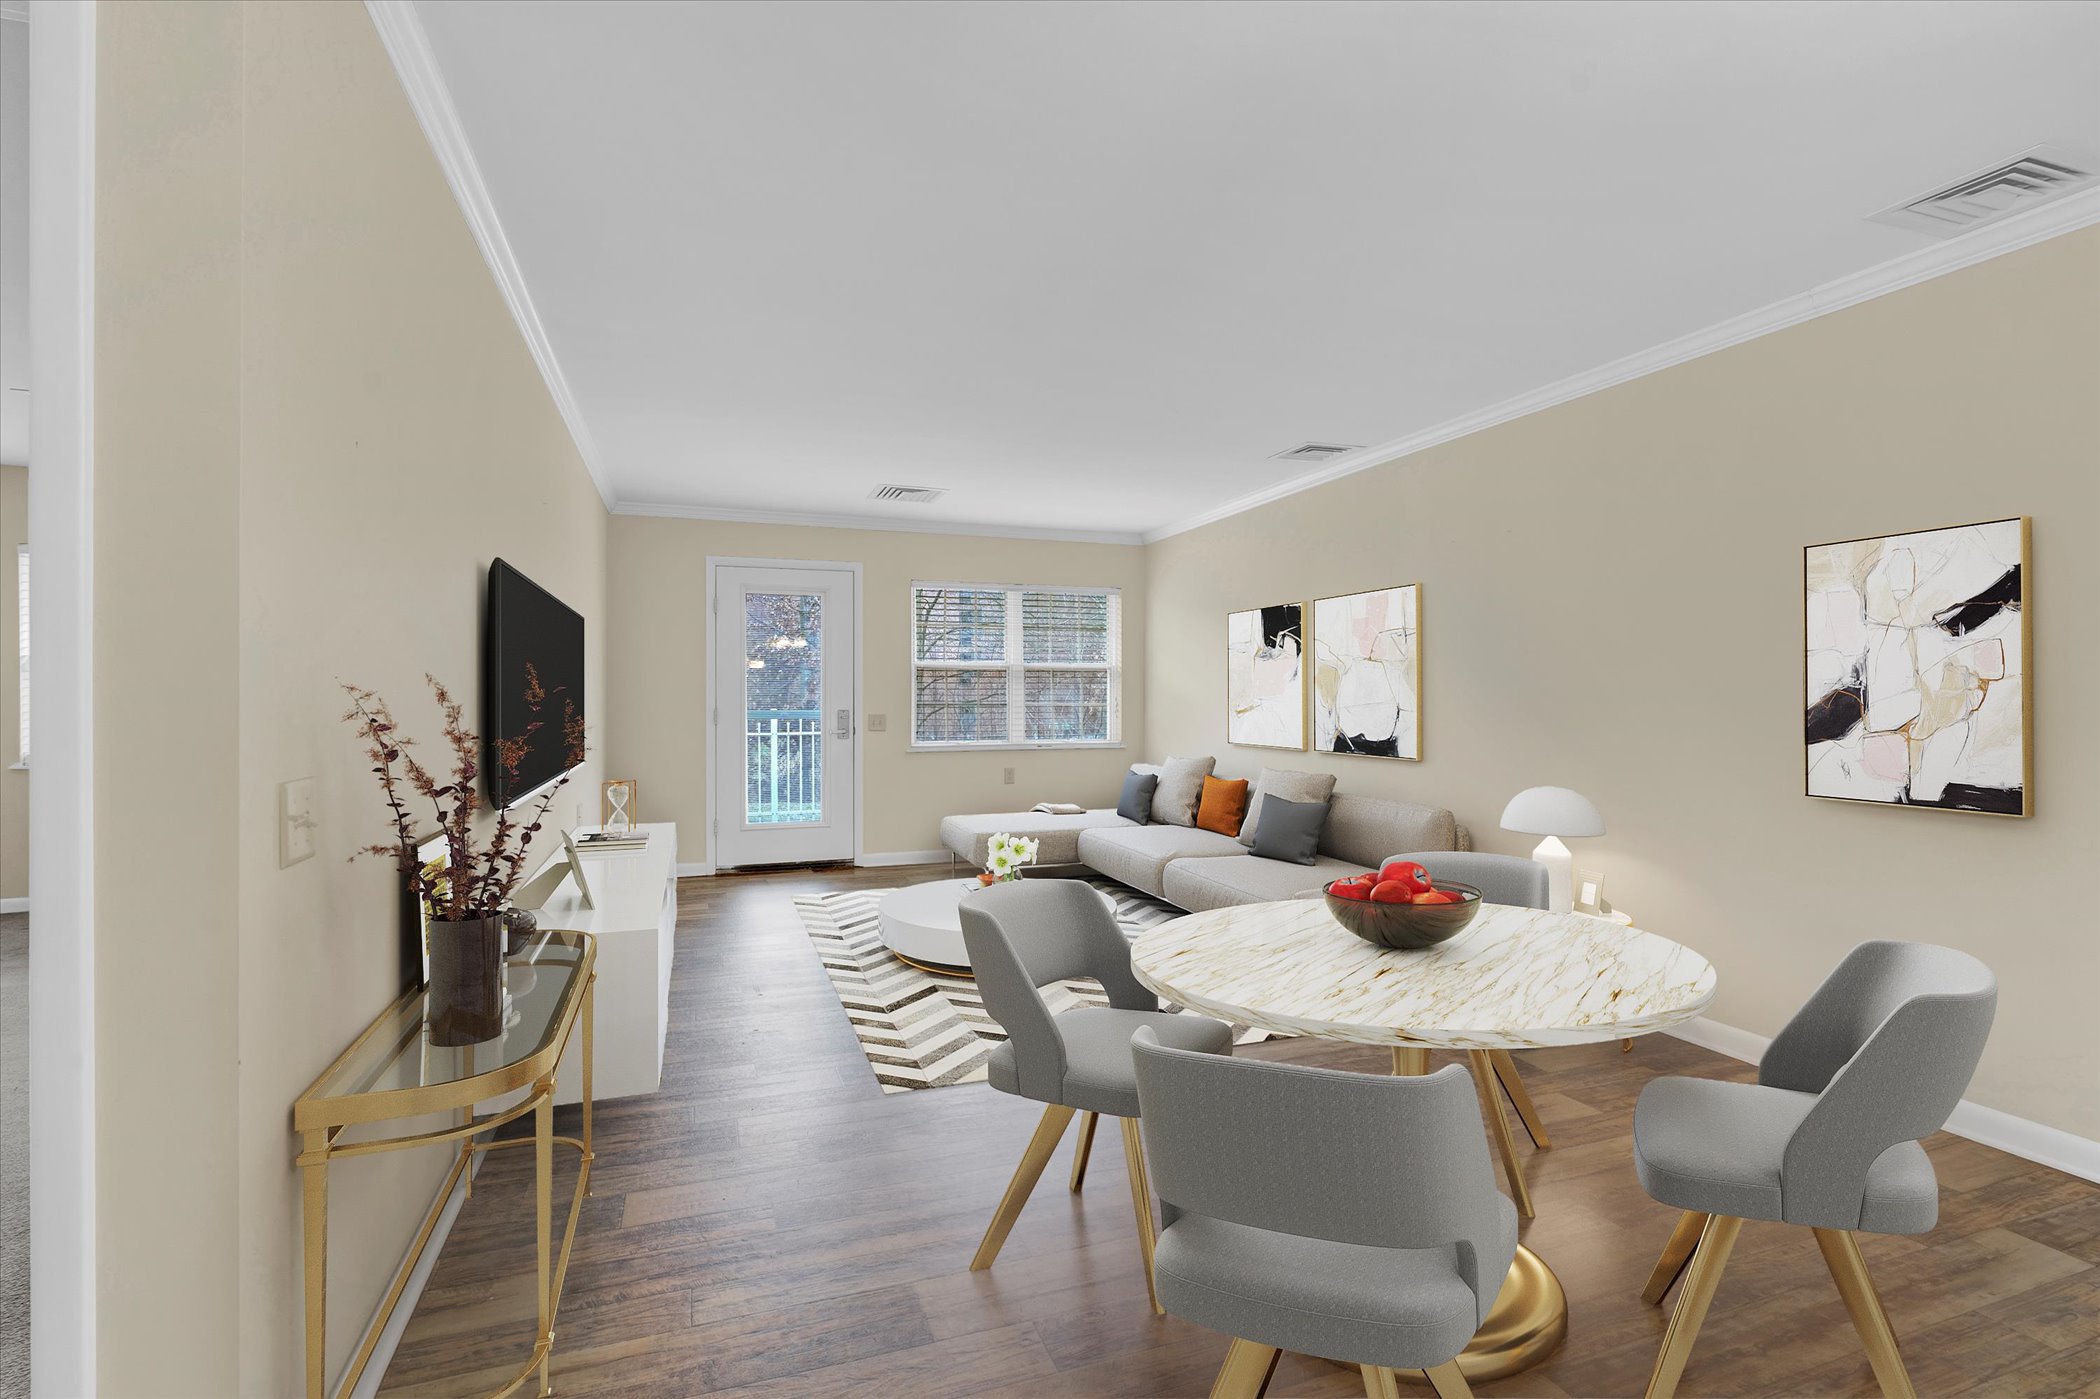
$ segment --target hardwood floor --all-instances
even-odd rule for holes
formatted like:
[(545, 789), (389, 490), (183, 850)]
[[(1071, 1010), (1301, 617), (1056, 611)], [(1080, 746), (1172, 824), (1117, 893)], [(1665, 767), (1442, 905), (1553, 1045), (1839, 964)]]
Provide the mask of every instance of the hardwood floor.
[[(658, 1095), (600, 1106), (595, 1197), (586, 1204), (556, 1331), (555, 1392), (571, 1396), (1150, 1396), (1207, 1394), (1227, 1339), (1147, 1308), (1122, 1158), (1110, 1132), (1097, 1144), (1081, 1196), (1064, 1190), (1069, 1134), (991, 1272), (970, 1274), (967, 1262), (1041, 1110), (978, 1084), (882, 1095), (788, 901), (798, 893), (916, 883), (934, 869), (887, 869), (684, 881), (665, 1080)], [(1943, 1185), (1940, 1227), (1922, 1238), (1864, 1237), (1863, 1246), (1921, 1396), (2100, 1396), (2100, 1187), (1942, 1133), (1927, 1143)], [(1645, 1080), (1662, 1072), (1749, 1079), (1749, 1067), (1657, 1035), (1623, 1056), (1614, 1044), (1520, 1056), (1555, 1148), (1527, 1157), (1539, 1216), (1523, 1237), (1557, 1272), (1570, 1296), (1570, 1340), (1549, 1363), (1475, 1392), (1484, 1396), (1615, 1396), (1641, 1393), (1667, 1321), (1638, 1295), (1676, 1217), (1640, 1192), (1629, 1158), (1631, 1108)], [(1683, 1382), (1683, 1395), (1876, 1395), (1879, 1390), (1809, 1231), (1751, 1224), (1744, 1229)], [(386, 1395), (483, 1394), (529, 1350), (532, 1312), (528, 1152), (491, 1156), (385, 1376)], [(1287, 1354), (1270, 1391), (1275, 1396), (1362, 1395), (1357, 1371)], [(1386, 1052), (1300, 1039), (1241, 1050), (1242, 1054), (1383, 1072)], [(562, 1109), (557, 1130), (574, 1131), (575, 1109)]]

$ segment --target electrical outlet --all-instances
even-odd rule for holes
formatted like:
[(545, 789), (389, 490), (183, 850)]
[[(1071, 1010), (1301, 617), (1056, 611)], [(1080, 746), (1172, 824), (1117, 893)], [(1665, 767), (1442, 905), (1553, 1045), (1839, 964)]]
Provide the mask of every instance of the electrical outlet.
[(1013, 785), (1015, 781), (1015, 768), (1010, 766), (1004, 768), (1004, 783), (1007, 785)]
[(866, 715), (865, 724), (867, 731), (873, 733), (886, 732), (886, 715), (879, 713), (871, 713)]
[(287, 868), (311, 858), (316, 852), (316, 822), (313, 811), (315, 780), (310, 777), (280, 783), (279, 868)]

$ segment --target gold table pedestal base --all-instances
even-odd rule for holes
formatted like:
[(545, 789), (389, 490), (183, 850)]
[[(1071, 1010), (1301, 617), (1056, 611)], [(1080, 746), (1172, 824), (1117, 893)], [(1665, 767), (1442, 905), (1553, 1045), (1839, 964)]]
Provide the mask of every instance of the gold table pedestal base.
[(1519, 1246), (1501, 1290), (1484, 1324), (1456, 1361), (1468, 1382), (1484, 1382), (1512, 1375), (1539, 1363), (1563, 1344), (1567, 1329), (1567, 1303), (1563, 1287), (1548, 1265), (1528, 1248)]

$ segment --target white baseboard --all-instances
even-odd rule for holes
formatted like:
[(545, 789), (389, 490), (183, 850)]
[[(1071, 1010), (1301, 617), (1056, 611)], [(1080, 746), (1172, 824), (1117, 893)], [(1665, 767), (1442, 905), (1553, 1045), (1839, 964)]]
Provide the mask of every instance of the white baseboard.
[[(455, 1185), (438, 1218), (422, 1252), (378, 1338), (357, 1385), (347, 1399), (374, 1399), (437, 1259), (466, 1198), (467, 1178), (463, 1176)], [(477, 1152), (469, 1170), (477, 1174), (485, 1157)], [(364, 1334), (381, 1321), (376, 1308)], [(339, 1387), (342, 1377), (338, 1374), (335, 1384)]]
[(854, 863), (861, 867), (880, 867), (940, 863), (944, 863), (953, 858), (953, 852), (943, 848), (932, 850), (881, 852), (867, 852), (856, 857)]
[(30, 912), (30, 901), (27, 896), (0, 898), (0, 914), (25, 913)]
[(675, 873), (676, 878), (707, 877), (714, 875), (713, 864), (706, 862), (689, 862), (676, 864)]
[[(1956, 1135), (2089, 1181), (2100, 1182), (2100, 1143), (1966, 1100), (1957, 1105), (1945, 1128)], [(1673, 1036), (1747, 1063), (1757, 1063), (1771, 1043), (1770, 1038), (1702, 1017), (1666, 1031)]]

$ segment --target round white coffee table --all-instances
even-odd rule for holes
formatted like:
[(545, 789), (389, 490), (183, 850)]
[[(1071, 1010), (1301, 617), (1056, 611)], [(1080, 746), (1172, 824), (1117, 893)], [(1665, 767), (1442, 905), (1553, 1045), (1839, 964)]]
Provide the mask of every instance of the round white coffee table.
[[(901, 960), (927, 971), (967, 974), (971, 964), (961, 931), (959, 908), (962, 898), (984, 887), (973, 877), (965, 879), (945, 879), (898, 889), (884, 896), (878, 905), (879, 935), (882, 942)], [(1114, 901), (1096, 889), (1104, 904), (1113, 912)]]

